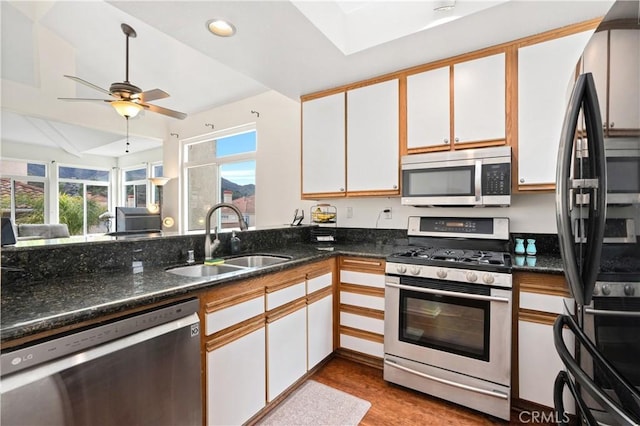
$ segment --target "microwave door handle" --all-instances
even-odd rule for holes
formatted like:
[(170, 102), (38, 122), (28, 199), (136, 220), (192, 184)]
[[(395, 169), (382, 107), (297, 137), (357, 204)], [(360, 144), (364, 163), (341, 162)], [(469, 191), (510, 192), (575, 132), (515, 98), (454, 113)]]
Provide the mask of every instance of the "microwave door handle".
[(474, 187), (475, 195), (475, 204), (481, 204), (482, 200), (482, 160), (475, 160), (475, 174), (474, 179), (475, 183)]

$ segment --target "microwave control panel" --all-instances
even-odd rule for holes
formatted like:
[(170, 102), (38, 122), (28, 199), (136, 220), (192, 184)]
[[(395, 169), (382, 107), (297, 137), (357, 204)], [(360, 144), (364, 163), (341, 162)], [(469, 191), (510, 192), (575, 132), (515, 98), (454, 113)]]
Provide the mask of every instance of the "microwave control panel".
[(491, 195), (510, 195), (511, 183), (511, 168), (509, 163), (500, 163), (496, 164), (482, 164), (482, 193), (484, 196)]

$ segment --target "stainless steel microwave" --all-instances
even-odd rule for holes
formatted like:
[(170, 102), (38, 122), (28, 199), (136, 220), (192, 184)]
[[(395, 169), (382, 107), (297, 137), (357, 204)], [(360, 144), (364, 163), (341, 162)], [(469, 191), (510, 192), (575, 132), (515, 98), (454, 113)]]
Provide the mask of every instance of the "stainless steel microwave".
[[(605, 149), (607, 184), (607, 204), (612, 205), (640, 204), (640, 138), (628, 137), (630, 138), (613, 138), (605, 139), (604, 145)], [(574, 162), (573, 160), (574, 173), (578, 176), (585, 173), (585, 169), (590, 167), (589, 155), (586, 140), (582, 139), (577, 141)], [(589, 194), (576, 194), (576, 204), (581, 205), (588, 204)]]
[(511, 198), (511, 147), (500, 147), (484, 148), (421, 154), (403, 156), (401, 161), (402, 179), (402, 191), (401, 204), (415, 206), (509, 206)]

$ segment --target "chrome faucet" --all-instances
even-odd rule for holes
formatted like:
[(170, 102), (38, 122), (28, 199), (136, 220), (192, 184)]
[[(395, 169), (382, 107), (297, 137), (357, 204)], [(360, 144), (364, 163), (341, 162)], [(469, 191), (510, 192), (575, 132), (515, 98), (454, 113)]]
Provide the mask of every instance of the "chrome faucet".
[(211, 240), (211, 217), (216, 210), (224, 207), (229, 208), (235, 212), (238, 218), (241, 231), (247, 230), (248, 226), (243, 217), (241, 212), (235, 205), (228, 203), (218, 203), (210, 208), (206, 214), (205, 221), (205, 244), (204, 248), (205, 260), (212, 258), (212, 253), (217, 249), (220, 243), (218, 238), (217, 225), (215, 228), (215, 238), (213, 242)]

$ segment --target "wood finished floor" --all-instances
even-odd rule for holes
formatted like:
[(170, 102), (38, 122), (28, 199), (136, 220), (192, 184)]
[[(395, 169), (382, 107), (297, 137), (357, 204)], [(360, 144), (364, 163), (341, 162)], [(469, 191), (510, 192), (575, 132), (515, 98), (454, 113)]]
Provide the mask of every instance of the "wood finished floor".
[(506, 422), (491, 416), (485, 415), (458, 405), (383, 381), (382, 370), (364, 365), (339, 357), (335, 357), (314, 374), (311, 379), (371, 402), (371, 407), (359, 425), (365, 426), (416, 425), (495, 425), (521, 424), (517, 420), (517, 416), (512, 414), (512, 422)]

